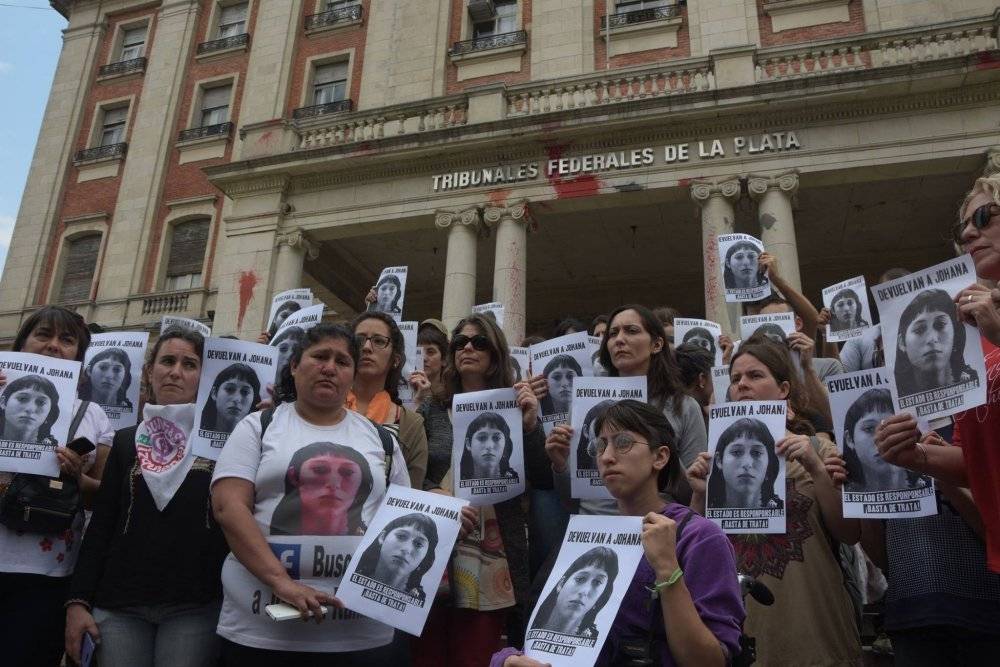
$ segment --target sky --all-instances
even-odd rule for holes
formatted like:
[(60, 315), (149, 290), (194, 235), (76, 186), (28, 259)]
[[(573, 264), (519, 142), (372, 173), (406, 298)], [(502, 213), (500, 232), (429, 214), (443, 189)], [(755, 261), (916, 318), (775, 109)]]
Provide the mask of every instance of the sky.
[(62, 44), (62, 32), (67, 22), (43, 0), (0, 0), (0, 100), (5, 101), (0, 107), (0, 270), (4, 265), (10, 240)]

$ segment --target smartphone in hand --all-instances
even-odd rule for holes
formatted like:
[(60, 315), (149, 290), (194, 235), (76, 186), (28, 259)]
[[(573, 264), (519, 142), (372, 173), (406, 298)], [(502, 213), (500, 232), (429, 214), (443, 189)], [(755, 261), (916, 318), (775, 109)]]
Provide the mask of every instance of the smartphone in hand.
[(89, 633), (84, 633), (81, 644), (80, 661), (81, 667), (90, 667), (96, 647), (96, 645), (93, 639)]

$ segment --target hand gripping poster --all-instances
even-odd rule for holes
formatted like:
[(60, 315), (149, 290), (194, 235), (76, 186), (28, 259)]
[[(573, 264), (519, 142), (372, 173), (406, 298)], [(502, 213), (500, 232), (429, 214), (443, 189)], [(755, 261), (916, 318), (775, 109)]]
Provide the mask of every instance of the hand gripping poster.
[(469, 503), (458, 498), (392, 485), (366, 531), (346, 571), (337, 595), (347, 608), (416, 636), (421, 634), (459, 533), (462, 508)]
[(220, 338), (208, 338), (205, 343), (201, 378), (196, 403), (197, 408), (195, 428), (190, 439), (194, 455), (216, 461), (229, 435), (238, 423), (252, 411), (266, 393), (266, 386), (274, 382), (278, 355), (277, 348), (256, 343)]
[(750, 337), (758, 333), (765, 336), (774, 342), (779, 343), (787, 347), (789, 335), (795, 332), (795, 314), (790, 312), (781, 312), (740, 317), (740, 328), (741, 338), (743, 342), (747, 341)]
[(977, 280), (972, 257), (967, 254), (960, 257), (876, 286), (873, 290), (881, 319), (886, 368), (891, 369), (898, 412), (906, 412), (928, 420), (953, 414), (982, 405), (986, 402), (986, 369), (979, 331), (959, 318), (953, 299), (958, 292)]
[(525, 491), (525, 468), (523, 446), (522, 412), (516, 401), (513, 388), (456, 394), (453, 400), (453, 436), (452, 471), (459, 471), (455, 478), (455, 496), (468, 500), (474, 506), (489, 505), (516, 497)]
[(712, 457), (706, 496), (706, 515), (727, 533), (736, 534), (784, 533), (786, 529), (785, 491), (786, 467), (784, 458), (776, 455), (776, 443), (785, 437), (786, 401), (742, 401), (711, 406), (709, 417), (709, 452)]
[(556, 667), (578, 667), (595, 664), (643, 555), (641, 540), (641, 517), (572, 515), (555, 563), (529, 621), (524, 649), (527, 656)]
[(267, 330), (268, 334), (273, 339), (284, 323), (290, 316), (312, 305), (313, 297), (311, 289), (307, 288), (298, 288), (279, 293), (273, 297), (268, 317)]
[(721, 266), (726, 302), (760, 301), (771, 294), (771, 285), (765, 270), (759, 266), (758, 259), (764, 251), (764, 246), (760, 240), (750, 235), (736, 233), (718, 236), (719, 262)]
[(543, 426), (547, 435), (557, 423), (569, 422), (569, 411), (573, 396), (573, 385), (575, 378), (594, 375), (590, 342), (587, 332), (578, 332), (549, 340), (530, 347), (532, 372), (546, 376), (548, 387), (548, 394), (540, 400), (540, 410)]
[(596, 440), (599, 435), (596, 431), (597, 420), (611, 406), (621, 400), (631, 399), (645, 402), (647, 398), (647, 377), (589, 377), (577, 378), (574, 384), (571, 411), (573, 434), (568, 462), (571, 478), (571, 497), (581, 499), (611, 498), (597, 469), (596, 454)]
[(495, 320), (499, 328), (503, 329), (504, 319), (504, 307), (502, 303), (498, 302), (491, 302), (489, 303), (474, 305), (471, 311), (475, 314), (491, 314)]
[(369, 305), (368, 312), (381, 312), (389, 315), (397, 322), (402, 320), (408, 271), (408, 266), (396, 266), (383, 269), (375, 286), (375, 301)]
[(830, 311), (830, 321), (826, 328), (826, 339), (833, 342), (840, 342), (859, 337), (871, 326), (872, 318), (864, 276), (858, 276), (822, 289), (824, 307)]
[(881, 519), (918, 517), (937, 514), (937, 506), (932, 478), (888, 463), (879, 454), (875, 444), (875, 431), (880, 422), (896, 413), (890, 390), (891, 382), (885, 367), (832, 376), (826, 379), (839, 452), (846, 464), (849, 478), (843, 487), (843, 513), (846, 518)]
[(81, 400), (93, 401), (102, 407), (111, 424), (113, 431), (136, 425), (139, 421), (140, 416), (138, 411), (142, 369), (145, 362), (145, 353), (149, 336), (148, 332), (111, 332), (93, 335), (83, 363), (83, 377), (77, 392)]
[(530, 377), (530, 348), (526, 347), (518, 347), (512, 346), (509, 348), (510, 354), (510, 362), (515, 384)]
[(714, 359), (713, 365), (722, 365), (723, 353), (719, 340), (721, 333), (721, 326), (713, 321), (689, 318), (676, 318), (674, 322), (675, 335), (674, 339), (676, 345), (691, 343), (699, 346), (710, 352)]
[(169, 329), (178, 329), (197, 332), (206, 338), (211, 336), (211, 328), (204, 324), (195, 320), (187, 318), (170, 316), (163, 316), (161, 319), (160, 331), (161, 335)]
[(0, 352), (0, 369), (6, 377), (6, 384), (0, 388), (0, 471), (25, 473), (54, 477), (61, 475), (55, 448), (67, 444), (69, 427), (73, 418), (73, 410), (81, 367), (80, 362), (21, 352)]
[(320, 323), (322, 319), (325, 306), (320, 304), (303, 308), (293, 313), (287, 317), (277, 332), (270, 340), (269, 345), (275, 348), (278, 353), (275, 377), (277, 383), (282, 371), (289, 362), (294, 353), (296, 346), (304, 339), (306, 331)]

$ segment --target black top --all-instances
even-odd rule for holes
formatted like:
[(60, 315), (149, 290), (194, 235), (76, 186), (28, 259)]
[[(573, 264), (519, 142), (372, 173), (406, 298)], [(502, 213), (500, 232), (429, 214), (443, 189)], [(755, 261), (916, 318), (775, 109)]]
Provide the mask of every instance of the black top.
[(79, 558), (72, 580), (69, 598), (85, 600), (95, 607), (109, 608), (174, 603), (205, 604), (222, 598), (221, 566), (229, 550), (221, 530), (211, 513), (209, 490), (214, 462), (198, 457), (174, 496), (162, 512), (158, 510), (141, 473), (134, 442), (136, 426), (116, 431), (97, 496), (91, 521), (85, 533)]

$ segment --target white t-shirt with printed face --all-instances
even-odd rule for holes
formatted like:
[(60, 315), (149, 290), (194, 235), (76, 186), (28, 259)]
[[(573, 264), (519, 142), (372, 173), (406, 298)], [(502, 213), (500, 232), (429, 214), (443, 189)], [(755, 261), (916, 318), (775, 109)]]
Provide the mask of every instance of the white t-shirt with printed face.
[[(45, 535), (38, 533), (18, 533), (0, 525), (0, 571), (6, 572), (38, 574), (55, 577), (63, 577), (72, 574), (79, 553), (84, 526), (84, 515), (81, 511), (75, 519), (71, 529), (60, 535)], [(90, 403), (74, 437), (84, 437), (98, 445), (111, 446), (114, 434), (111, 425), (102, 408), (96, 403)], [(84, 456), (83, 472), (89, 472), (96, 460), (96, 450)], [(13, 473), (0, 472), (0, 495), (4, 492), (13, 477)], [(74, 399), (74, 416), (81, 405), (81, 400)]]
[[(338, 425), (323, 427), (313, 425), (300, 418), (292, 403), (278, 406), (261, 443), (260, 413), (251, 414), (237, 425), (226, 443), (216, 464), (213, 481), (232, 476), (255, 483), (254, 518), (278, 559), (295, 581), (334, 594), (366, 527), (379, 507), (386, 489), (384, 450), (376, 428), (368, 419), (350, 410)], [(342, 652), (368, 649), (389, 644), (393, 635), (393, 628), (346, 610), (334, 610), (323, 623), (275, 622), (265, 612), (266, 605), (276, 602), (270, 589), (253, 576), (231, 553), (222, 568), (224, 600), (217, 632), (226, 639), (242, 645), (269, 650), (324, 652)], [(394, 446), (390, 482), (410, 486), (406, 464), (397, 442)]]

